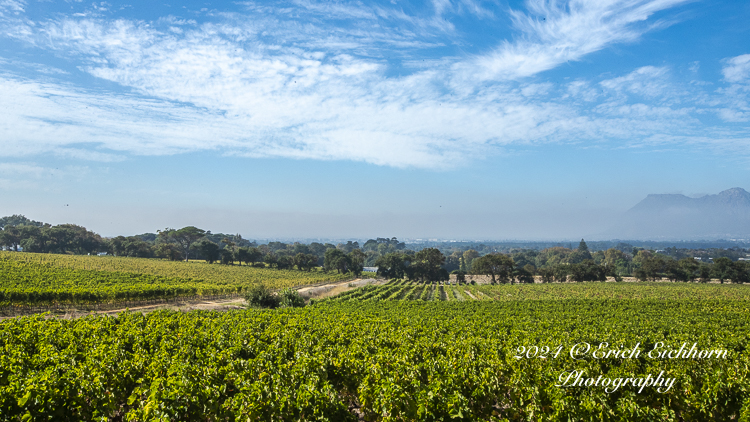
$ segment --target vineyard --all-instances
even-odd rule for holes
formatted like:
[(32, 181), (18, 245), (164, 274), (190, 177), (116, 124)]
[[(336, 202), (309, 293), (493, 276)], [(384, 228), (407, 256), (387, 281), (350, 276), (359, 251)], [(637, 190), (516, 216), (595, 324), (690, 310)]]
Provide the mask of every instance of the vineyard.
[(48, 264), (54, 267), (78, 270), (89, 270), (109, 272), (130, 273), (198, 280), (213, 284), (225, 284), (240, 285), (260, 282), (274, 288), (280, 288), (314, 284), (323, 282), (344, 280), (351, 277), (350, 275), (319, 271), (278, 270), (237, 265), (229, 265), (209, 264), (202, 262), (169, 261), (153, 259), (121, 257), (23, 253), (4, 252), (0, 251), (0, 261), (4, 259), (19, 262), (24, 262), (42, 264)]
[[(0, 420), (206, 420), (427, 421), (526, 420), (708, 421), (747, 420), (750, 415), (750, 375), (748, 302), (741, 300), (569, 300), (428, 302), (414, 301), (373, 303), (362, 301), (327, 303), (298, 309), (187, 313), (162, 311), (146, 315), (127, 313), (114, 317), (96, 316), (67, 320), (24, 317), (0, 321)], [(676, 380), (668, 391), (628, 386), (609, 393), (594, 386), (558, 387), (561, 375), (573, 370), (583, 371), (589, 376), (622, 377), (664, 374)], [(727, 350), (726, 359), (650, 359), (644, 353), (661, 343), (677, 349), (684, 342), (703, 348)], [(644, 349), (640, 358), (572, 359), (566, 350), (580, 342)], [(564, 350), (559, 356), (522, 352), (533, 347)], [(424, 286), (411, 286), (412, 294), (425, 291)]]
[(171, 262), (133, 258), (117, 258), (19, 253), (0, 253), (0, 309), (12, 310), (12, 307), (85, 305), (140, 300), (164, 300), (177, 297), (192, 296), (240, 294), (250, 285), (262, 283), (272, 288), (280, 288), (318, 283), (329, 280), (342, 280), (350, 276), (332, 273), (266, 269), (199, 263)]
[[(414, 282), (394, 279), (384, 284), (359, 287), (300, 308), (178, 312), (166, 311), (61, 319), (38, 315), (0, 320), (0, 421), (60, 420), (139, 421), (151, 420), (178, 421), (478, 421), (599, 421), (750, 421), (750, 291), (743, 285), (675, 283), (579, 283), (499, 285), (463, 285)], [(262, 283), (275, 288), (344, 279), (344, 275), (151, 260), (28, 254), (0, 254), (0, 307), (117, 302), (137, 298), (163, 299), (184, 295), (240, 294), (248, 286)], [(672, 381), (660, 386), (635, 385), (635, 380), (659, 376)], [(692, 345), (706, 355), (672, 358), (670, 354)], [(576, 354), (582, 343), (614, 355)], [(613, 391), (597, 384), (603, 379), (618, 385)], [(568, 386), (570, 378), (582, 383)]]
[(371, 285), (349, 291), (320, 301), (333, 303), (356, 301), (461, 301), (484, 300), (507, 301), (532, 300), (605, 299), (626, 299), (649, 300), (659, 299), (680, 300), (686, 299), (739, 300), (750, 301), (750, 289), (742, 285), (719, 285), (676, 283), (656, 283), (652, 282), (632, 283), (577, 283), (498, 285), (487, 285), (420, 283), (401, 280), (392, 280), (386, 284), (377, 286)]

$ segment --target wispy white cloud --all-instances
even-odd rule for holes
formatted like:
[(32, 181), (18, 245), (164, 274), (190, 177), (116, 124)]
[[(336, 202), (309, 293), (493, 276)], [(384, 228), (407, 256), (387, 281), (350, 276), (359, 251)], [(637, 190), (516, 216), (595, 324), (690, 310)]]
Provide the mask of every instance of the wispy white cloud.
[[(397, 13), (351, 3), (316, 3), (301, 0), (287, 10), (247, 4), (254, 13), (293, 15), (298, 8), (321, 15), (330, 12), (341, 18), (373, 23), (351, 28), (322, 29), (315, 24), (273, 18), (245, 19), (234, 13), (204, 24), (171, 16), (152, 22), (64, 18), (29, 24), (16, 20), (18, 39), (77, 61), (84, 72), (122, 87), (123, 91), (86, 89), (69, 82), (33, 79), (8, 72), (0, 73), (0, 108), (10, 111), (0, 116), (0, 129), (8, 135), (0, 155), (18, 157), (41, 153), (104, 162), (120, 160), (127, 154), (170, 154), (199, 151), (258, 157), (352, 160), (399, 167), (446, 168), (497, 154), (504, 148), (555, 142), (610, 142), (620, 145), (647, 145), (655, 135), (680, 142), (706, 129), (695, 116), (696, 104), (683, 104), (685, 95), (671, 82), (669, 68), (649, 66), (603, 80), (578, 80), (561, 85), (518, 80), (618, 42), (634, 40), (654, 25), (644, 23), (655, 12), (679, 4), (682, 0), (574, 1), (566, 7), (556, 3), (529, 1), (529, 14), (513, 11), (514, 23), (523, 35), (480, 59), (439, 58), (427, 65), (409, 64), (414, 71), (402, 76), (389, 75), (389, 62), (380, 56), (384, 44), (404, 43), (409, 50), (434, 41), (405, 31), (393, 33), (375, 27), (384, 16), (398, 20)], [(438, 15), (457, 5), (447, 1), (434, 4)], [(481, 63), (488, 80), (474, 78), (477, 63)], [(645, 104), (641, 98), (659, 99), (659, 105)], [(511, 52), (517, 64), (502, 62)], [(742, 118), (743, 110), (735, 108), (734, 119)], [(707, 107), (731, 109), (721, 102)]]
[(646, 97), (657, 97), (665, 95), (671, 86), (666, 79), (668, 69), (664, 67), (644, 66), (624, 76), (608, 79), (600, 82), (600, 85), (605, 88), (617, 92), (625, 92)]
[(378, 18), (378, 15), (370, 8), (364, 6), (360, 3), (329, 2), (321, 3), (308, 0), (294, 0), (293, 4), (315, 13), (324, 15), (334, 19), (369, 19), (373, 20)]
[(459, 11), (465, 10), (474, 15), (480, 18), (494, 18), (495, 14), (490, 10), (482, 6), (480, 2), (475, 0), (461, 0), (459, 3)]
[(0, 16), (7, 14), (15, 14), (26, 11), (25, 10), (26, 1), (15, 0), (0, 0)]
[(567, 84), (566, 88), (567, 92), (563, 96), (564, 99), (570, 98), (576, 101), (581, 100), (587, 102), (594, 102), (600, 95), (597, 89), (593, 87), (589, 81), (581, 80), (577, 80)]
[(493, 18), (494, 14), (492, 11), (482, 6), (481, 3), (475, 0), (432, 0), (431, 3), (436, 17), (441, 18), (445, 15), (450, 14), (470, 14), (480, 18)]
[(451, 1), (449, 0), (432, 0), (432, 4), (435, 10), (435, 14), (439, 16), (443, 15), (447, 10), (451, 8)]
[[(496, 105), (486, 104), (487, 110), (478, 110), (472, 105), (426, 101), (412, 104), (406, 99), (399, 102), (380, 102), (376, 94), (352, 104), (346, 98), (334, 97), (320, 98), (316, 93), (302, 98), (277, 96), (275, 100), (283, 102), (259, 117), (242, 111), (239, 105), (230, 112), (218, 111), (166, 101), (145, 100), (135, 96), (96, 94), (71, 87), (10, 79), (0, 79), (0, 87), (9, 94), (0, 99), (0, 105), (11, 112), (0, 116), (0, 126), (10, 136), (1, 155), (20, 156), (51, 151), (69, 154), (63, 147), (85, 141), (108, 151), (122, 151), (137, 154), (168, 154), (204, 150), (226, 151), (240, 155), (325, 159), (347, 159), (396, 166), (441, 167), (457, 165), (485, 153), (491, 144), (506, 144), (553, 133), (556, 125), (537, 126), (554, 115), (561, 121), (567, 118), (563, 109), (520, 104)], [(94, 154), (91, 159), (108, 160), (113, 157)], [(260, 102), (251, 110), (260, 113), (265, 102)]]
[(474, 66), (479, 66), (482, 71), (480, 77), (487, 79), (516, 79), (533, 75), (553, 68), (564, 62), (580, 60), (583, 56), (600, 50), (615, 43), (630, 42), (637, 40), (641, 35), (659, 24), (646, 22), (650, 16), (657, 12), (686, 2), (688, 0), (576, 0), (568, 2), (562, 2), (539, 0), (527, 0), (526, 4), (529, 12), (511, 11), (515, 28), (521, 33), (516, 41), (505, 41), (492, 53), (480, 56), (464, 71), (468, 71)]
[(750, 121), (750, 103), (747, 98), (750, 93), (750, 53), (738, 56), (729, 58), (723, 60), (723, 64), (722, 73), (726, 82), (729, 82), (729, 86), (721, 87), (717, 91), (721, 96), (715, 96), (712, 100), (711, 105), (715, 107), (717, 115), (723, 120), (727, 122), (738, 123)]
[(736, 83), (745, 82), (750, 80), (750, 54), (745, 54), (725, 60), (725, 64), (722, 70), (723, 75), (725, 80), (732, 83)]
[(25, 70), (31, 70), (38, 73), (42, 74), (51, 75), (68, 75), (70, 72), (54, 67), (37, 63), (31, 63), (23, 61), (15, 60), (8, 60), (0, 57), (0, 66), (7, 67), (14, 67), (21, 68)]
[(750, 111), (747, 107), (743, 107), (744, 111), (736, 108), (721, 108), (717, 110), (718, 116), (723, 120), (729, 122), (733, 122), (737, 123), (742, 122), (746, 122), (750, 121)]

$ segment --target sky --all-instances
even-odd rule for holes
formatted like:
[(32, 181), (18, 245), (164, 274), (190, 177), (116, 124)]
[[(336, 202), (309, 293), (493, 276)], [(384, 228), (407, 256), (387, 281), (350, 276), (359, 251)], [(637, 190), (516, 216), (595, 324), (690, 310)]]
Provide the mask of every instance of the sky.
[(23, 214), (37, 221), (80, 224), (105, 236), (127, 235), (192, 225), (215, 232), (240, 233), (246, 238), (361, 238), (376, 237), (507, 240), (546, 240), (595, 238), (650, 193), (713, 194), (735, 186), (750, 190), (750, 1), (625, 0), (528, 1), (480, 0), (203, 2), (0, 0), (0, 215)]

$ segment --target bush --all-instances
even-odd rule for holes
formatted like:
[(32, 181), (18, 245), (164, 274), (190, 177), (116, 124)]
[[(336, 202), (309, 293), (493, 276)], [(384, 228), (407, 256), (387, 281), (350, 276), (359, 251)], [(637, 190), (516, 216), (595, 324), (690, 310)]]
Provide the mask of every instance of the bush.
[(279, 294), (280, 305), (283, 307), (301, 307), (305, 306), (304, 300), (297, 290), (287, 288), (282, 290)]
[(277, 308), (280, 303), (280, 297), (276, 295), (267, 287), (261, 284), (257, 284), (252, 286), (251, 286), (245, 295), (245, 299), (250, 307), (268, 308)]

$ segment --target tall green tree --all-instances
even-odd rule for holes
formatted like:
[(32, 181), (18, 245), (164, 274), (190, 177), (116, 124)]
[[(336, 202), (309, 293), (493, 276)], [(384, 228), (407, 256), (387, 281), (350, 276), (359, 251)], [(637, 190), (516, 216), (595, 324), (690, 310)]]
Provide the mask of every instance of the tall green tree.
[(270, 268), (277, 267), (278, 265), (279, 257), (274, 253), (270, 252), (265, 255), (263, 260)]
[(472, 274), (485, 275), (491, 275), (493, 285), (499, 281), (502, 283), (512, 282), (512, 278), (515, 267), (515, 263), (511, 257), (500, 253), (493, 253), (474, 259), (472, 265)]
[(244, 262), (249, 265), (249, 261), (248, 257), (249, 253), (249, 248), (245, 247), (238, 247), (235, 255), (237, 260), (240, 264), (240, 265)]
[(324, 268), (328, 271), (336, 270), (340, 273), (346, 273), (349, 269), (351, 265), (350, 257), (346, 253), (340, 249), (328, 249), (325, 253), (324, 264)]
[(650, 280), (654, 281), (664, 276), (667, 270), (667, 265), (666, 258), (664, 256), (657, 254), (651, 254), (646, 251), (639, 251), (636, 257), (640, 265), (640, 267), (633, 273), (639, 280), (644, 281)]
[(533, 284), (535, 280), (534, 277), (535, 269), (532, 264), (526, 264), (522, 266), (518, 263), (516, 263), (516, 267), (513, 275), (518, 283), (524, 283)]
[(606, 267), (597, 265), (593, 260), (585, 260), (577, 264), (572, 264), (568, 266), (568, 271), (571, 279), (576, 282), (591, 281), (606, 281)]
[(678, 263), (679, 266), (684, 275), (684, 281), (692, 282), (699, 277), (700, 273), (699, 274), (700, 265), (694, 258), (688, 257), (680, 260)]
[(154, 249), (155, 255), (158, 257), (167, 259), (171, 261), (176, 261), (181, 260), (182, 256), (182, 252), (179, 246), (175, 244), (171, 243), (158, 243)]
[(293, 266), (293, 258), (287, 255), (280, 255), (276, 264), (276, 265), (278, 269), (291, 269)]
[(480, 256), (477, 250), (471, 249), (467, 249), (469, 250), (464, 251), (462, 256), (463, 260), (461, 269), (465, 271), (471, 271), (472, 261)]
[(314, 254), (299, 253), (294, 256), (293, 261), (294, 265), (296, 265), (299, 270), (304, 271), (309, 271), (317, 265), (318, 257)]
[(105, 242), (107, 253), (117, 256), (122, 256), (148, 258), (153, 257), (154, 251), (151, 243), (145, 241), (139, 236), (117, 236), (117, 237), (109, 239)]
[(209, 240), (205, 239), (198, 243), (198, 249), (201, 254), (206, 261), (210, 264), (219, 260), (221, 256), (220, 251), (219, 245)]
[(347, 254), (356, 249), (359, 249), (359, 245), (357, 241), (351, 242), (353, 241), (348, 241), (346, 244), (342, 243), (337, 244), (337, 249), (339, 249), (343, 251)]
[(27, 225), (17, 227), (20, 233), (20, 245), (25, 252), (30, 252), (45, 253), (49, 252), (47, 248), (48, 238), (45, 231), (42, 227)]
[(444, 255), (436, 248), (425, 248), (416, 253), (411, 263), (412, 270), (415, 278), (425, 281), (438, 281), (444, 278), (442, 267), (445, 261)]
[(551, 267), (543, 267), (538, 270), (538, 274), (540, 275), (542, 283), (550, 283), (555, 280), (554, 279), (554, 269)]
[(158, 231), (159, 235), (163, 237), (166, 242), (175, 243), (182, 249), (184, 256), (184, 260), (188, 262), (190, 249), (193, 244), (205, 236), (206, 231), (193, 226), (189, 226), (176, 230), (167, 228), (163, 231)]
[(712, 271), (713, 277), (719, 279), (721, 284), (726, 280), (732, 278), (732, 273), (733, 267), (731, 259), (725, 257), (721, 257), (714, 260)]
[(406, 274), (407, 260), (407, 255), (397, 252), (393, 252), (379, 257), (375, 262), (375, 266), (378, 268), (377, 273), (380, 276), (391, 279), (392, 278), (403, 279)]
[(22, 215), (16, 214), (14, 215), (0, 218), (0, 229), (10, 226), (29, 226), (42, 227), (46, 225), (41, 222), (31, 220)]
[(350, 270), (358, 277), (362, 272), (364, 267), (364, 263), (367, 257), (367, 255), (359, 249), (354, 249), (347, 254), (349, 259), (350, 265)]
[(570, 264), (577, 264), (587, 260), (593, 260), (593, 258), (584, 239), (581, 239), (578, 248), (574, 251), (568, 256), (567, 261)]
[(235, 260), (235, 258), (234, 254), (232, 250), (228, 248), (220, 249), (221, 264), (228, 265), (233, 265)]
[(5, 226), (0, 232), (0, 246), (5, 246), (15, 251), (18, 251), (18, 248), (22, 239), (20, 230), (15, 226)]
[(732, 263), (732, 282), (739, 284), (746, 283), (750, 283), (750, 262), (744, 261), (737, 261)]

